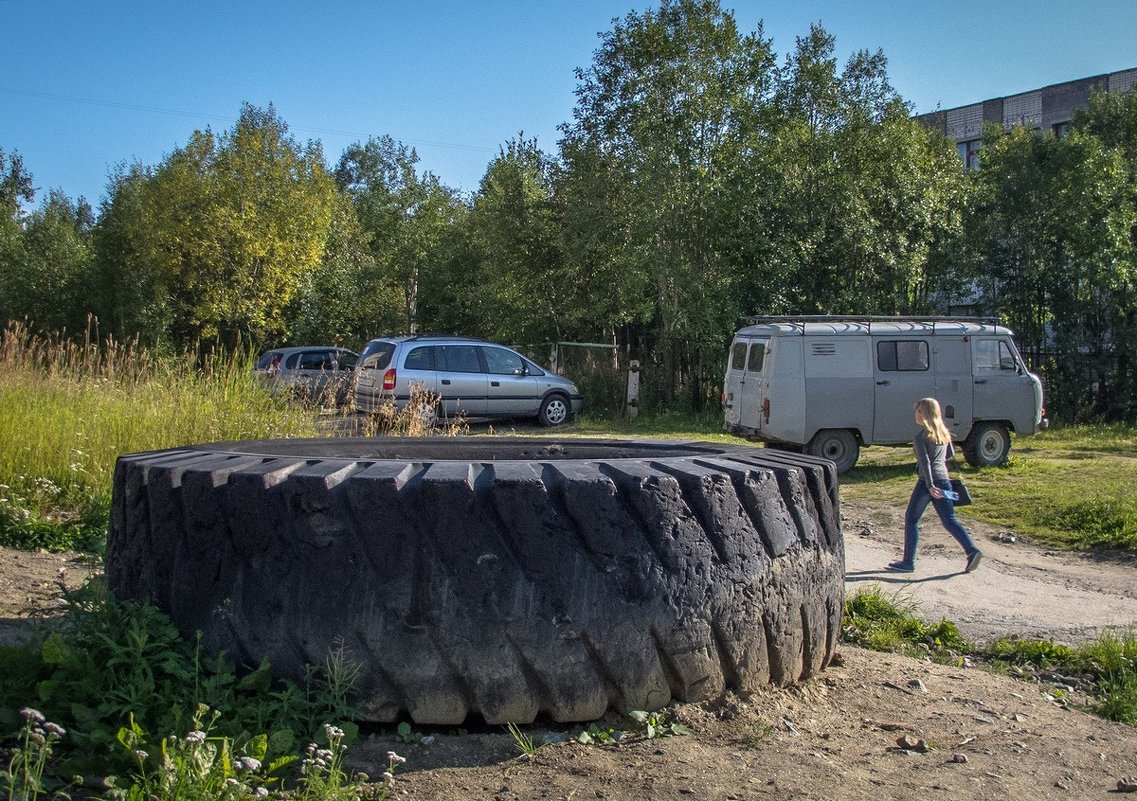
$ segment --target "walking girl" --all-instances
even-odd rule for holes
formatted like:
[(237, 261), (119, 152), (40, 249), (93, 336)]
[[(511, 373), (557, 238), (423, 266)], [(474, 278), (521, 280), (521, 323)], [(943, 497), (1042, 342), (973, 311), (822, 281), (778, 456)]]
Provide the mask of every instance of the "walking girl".
[(915, 557), (919, 539), (919, 522), (929, 503), (934, 506), (945, 528), (963, 547), (966, 557), (965, 572), (971, 572), (979, 566), (982, 554), (955, 514), (946, 460), (952, 453), (951, 436), (944, 423), (938, 401), (933, 398), (923, 398), (914, 404), (915, 421), (918, 427), (913, 446), (917, 463), (918, 479), (911, 496), (905, 516), (905, 533), (903, 558), (899, 561), (889, 563), (888, 569), (895, 572), (912, 573), (915, 567)]

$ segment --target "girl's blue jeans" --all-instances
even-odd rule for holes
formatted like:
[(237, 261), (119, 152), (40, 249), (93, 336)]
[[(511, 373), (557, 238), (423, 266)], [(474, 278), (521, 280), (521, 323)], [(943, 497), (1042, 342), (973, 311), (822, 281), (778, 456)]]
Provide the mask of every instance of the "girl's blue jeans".
[[(968, 557), (978, 550), (970, 535), (955, 515), (953, 502), (947, 496), (935, 500), (922, 480), (918, 480), (913, 490), (905, 515), (905, 531), (904, 552), (902, 563), (905, 567), (913, 567), (919, 539), (919, 522), (929, 503), (933, 505), (947, 531), (960, 543)], [(951, 487), (950, 480), (936, 480), (935, 485), (942, 490), (950, 491)]]

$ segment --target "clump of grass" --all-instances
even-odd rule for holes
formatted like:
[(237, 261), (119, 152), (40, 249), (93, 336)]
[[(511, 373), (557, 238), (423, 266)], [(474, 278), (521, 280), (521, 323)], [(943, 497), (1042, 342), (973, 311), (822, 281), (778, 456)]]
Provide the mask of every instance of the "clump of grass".
[(968, 654), (971, 659), (1002, 672), (1013, 666), (1017, 675), (1043, 679), (1052, 674), (1076, 678), (1091, 699), (1088, 710), (1104, 718), (1137, 726), (1137, 629), (1108, 630), (1094, 640), (1073, 647), (1041, 639), (1003, 638), (984, 646), (971, 643), (963, 638), (954, 623), (945, 619), (934, 625), (926, 624), (917, 617), (915, 604), (885, 596), (878, 587), (872, 587), (846, 599), (842, 624), (842, 641), (870, 649), (902, 653), (911, 656), (928, 656), (939, 661), (958, 662), (961, 654)]
[(842, 636), (845, 641), (875, 650), (895, 651), (911, 656), (928, 656), (941, 661), (958, 662), (960, 654), (970, 652), (970, 646), (953, 622), (945, 618), (934, 624), (925, 623), (915, 615), (916, 605), (893, 596), (887, 598), (878, 586), (846, 598), (842, 626)]
[(208, 441), (317, 435), (312, 414), (270, 394), (252, 378), (252, 352), (216, 350), (203, 354), (191, 351), (172, 356), (112, 338), (74, 341), (61, 335), (36, 335), (25, 324), (11, 323), (0, 333), (0, 544), (25, 548), (96, 549), (105, 532), (114, 464), (118, 455)]
[(375, 413), (371, 414), (362, 432), (364, 436), (395, 436), (418, 437), (437, 435), (442, 436), (459, 436), (469, 432), (469, 425), (465, 416), (461, 414), (451, 417), (440, 416), (442, 397), (417, 385), (412, 385), (409, 390), (409, 400), (400, 408), (392, 398), (382, 402)]

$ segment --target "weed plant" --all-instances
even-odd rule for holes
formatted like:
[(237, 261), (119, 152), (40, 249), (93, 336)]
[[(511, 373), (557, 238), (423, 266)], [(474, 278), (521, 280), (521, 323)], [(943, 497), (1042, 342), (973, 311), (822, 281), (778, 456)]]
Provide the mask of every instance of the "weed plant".
[(962, 655), (971, 649), (953, 622), (943, 618), (936, 624), (930, 625), (916, 617), (916, 605), (897, 596), (887, 597), (877, 586), (846, 598), (842, 626), (842, 636), (845, 641), (875, 650), (894, 651), (917, 657), (929, 655), (938, 661), (957, 663)]
[(313, 737), (328, 720), (354, 738), (358, 730), (350, 721), (357, 715), (349, 700), (357, 670), (342, 652), (329, 654), (324, 665), (310, 668), (303, 687), (273, 681), (267, 661), (240, 674), (224, 656), (206, 660), (199, 641), (185, 642), (164, 614), (149, 605), (115, 601), (98, 580), (67, 596), (67, 611), (62, 628), (43, 639), (20, 647), (0, 646), (0, 667), (10, 667), (13, 681), (0, 683), (0, 732), (14, 731), (19, 723), (10, 712), (36, 696), (41, 709), (69, 731), (62, 766), (69, 773), (122, 772), (131, 756), (120, 749), (120, 728), (128, 726), (140, 732), (183, 732), (202, 728), (193, 716), (203, 705), (216, 712), (211, 737), (247, 738), (250, 732), (265, 732), (265, 751), (271, 759), (294, 752), (305, 737)]
[(1080, 678), (1092, 700), (1088, 710), (1104, 718), (1137, 726), (1137, 629), (1108, 630), (1094, 640), (1075, 646), (1062, 645), (1049, 640), (1006, 638), (981, 646), (966, 641), (952, 622), (945, 620), (931, 626), (917, 619), (915, 605), (902, 599), (885, 596), (878, 586), (861, 591), (845, 600), (842, 628), (842, 641), (875, 650), (897, 652), (918, 657), (927, 656), (938, 661), (958, 663), (964, 654), (1000, 672), (1015, 666), (1019, 675), (1041, 675), (1045, 672)]
[(39, 336), (20, 323), (11, 323), (0, 334), (0, 545), (56, 550), (96, 548), (105, 535), (114, 462), (120, 454), (166, 448), (189, 443), (251, 438), (317, 435), (312, 414), (271, 395), (252, 378), (252, 353), (217, 350), (201, 355), (193, 351), (167, 357), (134, 343), (91, 339), (79, 343), (61, 336)]

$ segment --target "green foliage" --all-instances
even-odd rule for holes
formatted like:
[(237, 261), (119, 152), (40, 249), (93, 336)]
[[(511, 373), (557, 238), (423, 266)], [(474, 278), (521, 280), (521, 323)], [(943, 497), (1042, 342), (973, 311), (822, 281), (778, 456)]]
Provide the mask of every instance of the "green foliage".
[(612, 726), (603, 726), (596, 723), (591, 723), (588, 727), (582, 730), (576, 737), (577, 741), (586, 745), (615, 745), (622, 737), (623, 733)]
[(507, 723), (507, 729), (513, 739), (515, 744), (518, 749), (524, 756), (531, 757), (548, 744), (547, 742), (537, 742), (529, 735), (524, 732), (514, 723)]
[[(289, 755), (265, 762), (268, 750), (268, 737), (261, 734), (238, 746), (228, 737), (213, 736), (211, 732), (221, 713), (199, 704), (190, 721), (191, 730), (183, 737), (167, 736), (155, 745), (148, 740), (145, 732), (131, 716), (128, 725), (118, 731), (116, 740), (135, 766), (128, 788), (112, 789), (107, 799), (126, 801), (141, 801), (159, 797), (165, 801), (195, 801), (206, 798), (221, 801), (235, 801), (254, 798), (279, 781), (276, 773), (296, 759)], [(147, 748), (157, 751), (152, 755)]]
[(118, 455), (196, 442), (287, 436), (316, 436), (312, 415), (269, 394), (253, 380), (251, 353), (218, 351), (200, 358), (194, 352), (168, 357), (134, 343), (89, 339), (79, 344), (60, 336), (35, 336), (22, 324), (13, 324), (0, 331), (0, 544), (25, 548), (99, 550), (106, 533), (113, 469)]
[(891, 650), (913, 656), (929, 655), (937, 659), (952, 662), (958, 661), (959, 655), (970, 651), (970, 646), (953, 622), (943, 618), (936, 624), (927, 624), (915, 615), (913, 605), (885, 595), (879, 587), (875, 586), (846, 598), (842, 623), (842, 636), (845, 641), (876, 650)]
[(396, 742), (407, 744), (416, 744), (422, 741), (423, 735), (419, 732), (415, 731), (409, 722), (404, 721), (397, 724), (395, 738)]
[(676, 736), (684, 736), (691, 733), (690, 728), (680, 722), (675, 718), (673, 710), (650, 712), (642, 710), (630, 710), (627, 715), (644, 727), (643, 732), (646, 739), (653, 739)]
[(1057, 644), (1050, 640), (1021, 639), (1017, 638), (1000, 638), (985, 649), (986, 655), (997, 663), (1004, 663), (1010, 665), (1029, 665), (1039, 668), (1052, 668), (1070, 661), (1073, 651), (1068, 646)]
[(25, 702), (31, 689), (40, 706), (69, 730), (67, 761), (72, 769), (106, 769), (115, 756), (120, 727), (136, 727), (143, 732), (178, 731), (200, 728), (184, 711), (209, 706), (218, 737), (247, 738), (249, 732), (267, 732), (264, 744), (272, 757), (289, 753), (301, 737), (315, 735), (321, 721), (334, 720), (350, 741), (358, 731), (349, 721), (356, 715), (349, 699), (359, 667), (347, 661), (342, 651), (328, 654), (324, 665), (310, 668), (303, 688), (274, 682), (267, 661), (239, 675), (223, 655), (207, 660), (199, 642), (185, 642), (164, 614), (149, 605), (115, 601), (100, 581), (89, 581), (83, 588), (66, 596), (67, 608), (64, 626), (39, 642), (20, 649), (0, 651), (0, 665), (13, 667), (13, 681), (0, 688), (0, 708), (14, 708)]

